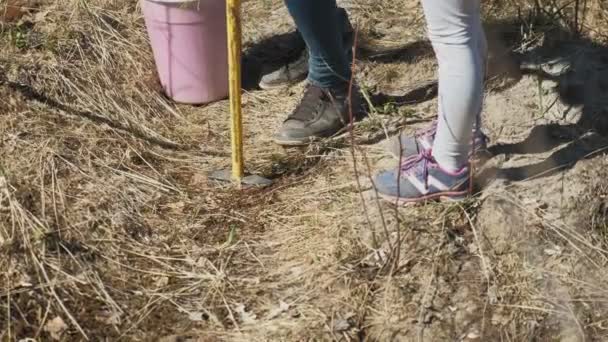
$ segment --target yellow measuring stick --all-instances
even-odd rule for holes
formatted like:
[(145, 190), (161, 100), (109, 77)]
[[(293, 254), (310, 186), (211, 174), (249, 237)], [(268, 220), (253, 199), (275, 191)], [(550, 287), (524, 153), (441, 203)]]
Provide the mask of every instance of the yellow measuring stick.
[(240, 18), (241, 8), (241, 0), (227, 0), (226, 13), (227, 17), (228, 45), (229, 71), (229, 89), (231, 122), (231, 138), (232, 160), (232, 179), (236, 182), (240, 183), (244, 176), (243, 144), (242, 140), (243, 134), (241, 103), (241, 22)]

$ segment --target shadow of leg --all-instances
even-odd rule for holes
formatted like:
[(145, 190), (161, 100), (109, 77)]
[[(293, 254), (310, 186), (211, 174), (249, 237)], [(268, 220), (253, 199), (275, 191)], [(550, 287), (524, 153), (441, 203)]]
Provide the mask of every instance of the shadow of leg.
[(577, 140), (557, 151), (540, 163), (518, 167), (515, 167), (497, 170), (496, 178), (512, 181), (520, 181), (549, 176), (553, 173), (571, 168), (580, 160), (594, 157), (601, 154), (605, 154), (608, 150), (608, 139), (592, 132)]
[(373, 106), (382, 106), (388, 103), (392, 103), (398, 106), (412, 104), (416, 104), (431, 100), (437, 96), (438, 84), (436, 81), (429, 81), (404, 90), (402, 95), (387, 94), (379, 93), (371, 96), (371, 101)]
[(576, 125), (570, 125), (548, 124), (534, 127), (529, 135), (525, 140), (518, 143), (510, 144), (499, 144), (489, 147), (488, 150), (492, 156), (503, 154), (529, 154), (546, 152), (568, 141), (572, 141), (581, 135)]

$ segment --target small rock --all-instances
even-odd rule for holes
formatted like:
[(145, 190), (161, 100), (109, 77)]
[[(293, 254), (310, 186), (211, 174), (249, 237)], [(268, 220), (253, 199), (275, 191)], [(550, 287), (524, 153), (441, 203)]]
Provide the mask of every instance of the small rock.
[(257, 317), (258, 316), (253, 313), (249, 312), (248, 313), (244, 304), (238, 304), (235, 309), (235, 311), (239, 314), (241, 321), (245, 324), (252, 324), (256, 323)]
[(551, 256), (560, 256), (562, 253), (562, 251), (560, 247), (558, 246), (554, 246), (550, 248), (546, 248), (544, 251), (545, 254)]
[(62, 335), (68, 328), (68, 327), (65, 323), (61, 317), (58, 316), (53, 319), (47, 322), (47, 323), (44, 328), (44, 331), (48, 332), (53, 340), (60, 340), (62, 336)]
[(194, 322), (198, 322), (206, 320), (205, 317), (206, 316), (204, 313), (200, 312), (190, 312), (189, 315), (189, 319)]
[(268, 319), (272, 319), (277, 317), (283, 313), (288, 311), (290, 307), (290, 305), (282, 301), (280, 301), (278, 307), (270, 311), (270, 312), (268, 315)]
[(467, 339), (477, 339), (481, 337), (479, 333), (479, 332), (474, 330), (474, 331), (469, 332), (467, 335)]
[(348, 320), (344, 319), (339, 319), (335, 321), (334, 326), (334, 331), (337, 332), (342, 332), (346, 331), (350, 329), (351, 325)]
[(156, 282), (156, 284), (158, 288), (162, 288), (168, 285), (169, 283), (169, 278), (165, 276), (161, 276), (163, 277), (158, 278)]

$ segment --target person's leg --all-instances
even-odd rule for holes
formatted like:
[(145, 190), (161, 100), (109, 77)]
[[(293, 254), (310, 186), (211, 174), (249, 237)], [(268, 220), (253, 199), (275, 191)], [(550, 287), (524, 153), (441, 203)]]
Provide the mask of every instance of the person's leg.
[(438, 95), (439, 105), (437, 132), (434, 141), (432, 155), (441, 167), (451, 171), (459, 169), (467, 164), (471, 144), (472, 128), (482, 109), (486, 46), (485, 37), (480, 17), (480, 0), (422, 0), (428, 27), (428, 33), (439, 63), (439, 91)]
[[(296, 59), (286, 60), (286, 63), (277, 69), (266, 74), (262, 77), (259, 83), (260, 88), (268, 90), (278, 88), (304, 80), (307, 77), (309, 64), (308, 65), (309, 55), (305, 47)], [(354, 36), (354, 32), (346, 11), (342, 8), (338, 8), (339, 21), (342, 28), (343, 47), (347, 56), (347, 61), (351, 62)], [(299, 37), (298, 44), (302, 41), (301, 34), (297, 32)]]
[(454, 200), (461, 199), (469, 193), (470, 185), (469, 152), (471, 145), (472, 129), (481, 112), (483, 95), (483, 84), (485, 68), (486, 43), (480, 18), (480, 0), (422, 0), (428, 27), (428, 32), (439, 62), (439, 111), (436, 132), (432, 147), (422, 149), (419, 154), (403, 160), (397, 169), (378, 174), (375, 179), (376, 188), (383, 197), (407, 203), (439, 198)]
[[(411, 135), (403, 133), (391, 139), (388, 144), (388, 151), (397, 158), (407, 158), (415, 156), (424, 151), (434, 150), (433, 155), (451, 170), (464, 163), (472, 153), (465, 157), (464, 150), (472, 148), (472, 152), (485, 152), (487, 140), (481, 129), (481, 116), (482, 82), (479, 77), (485, 77), (486, 56), (487, 52), (486, 40), (479, 15), (477, 0), (440, 1), (428, 0), (423, 3), (428, 24), (428, 31), (439, 61), (439, 118), (426, 129)], [(464, 143), (467, 137), (459, 135), (459, 131), (468, 125), (468, 120), (473, 113), (477, 113), (472, 133), (473, 139)], [(434, 147), (438, 126), (442, 126), (438, 147)], [(465, 120), (461, 120), (464, 114)]]
[(343, 86), (350, 78), (350, 69), (343, 45), (341, 14), (334, 0), (285, 0), (286, 5), (298, 29), (307, 45), (309, 56), (309, 73), (308, 78), (311, 83), (325, 89)]
[(307, 46), (310, 57), (309, 64), (308, 85), (300, 103), (287, 118), (275, 136), (274, 141), (281, 145), (305, 145), (317, 139), (334, 136), (343, 132), (348, 125), (352, 109), (353, 119), (360, 117), (362, 110), (362, 99), (356, 87), (350, 95), (349, 86), (351, 75), (350, 64), (343, 45), (343, 18), (345, 13), (336, 8), (336, 0), (285, 0), (289, 10)]

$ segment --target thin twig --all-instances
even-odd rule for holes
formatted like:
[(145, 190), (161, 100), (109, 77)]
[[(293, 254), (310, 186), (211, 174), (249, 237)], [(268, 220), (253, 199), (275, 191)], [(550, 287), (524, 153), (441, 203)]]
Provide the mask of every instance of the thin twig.
[[(353, 162), (353, 170), (355, 177), (358, 191), (366, 220), (370, 230), (373, 232), (374, 228), (371, 221), (366, 201), (363, 194), (363, 188), (361, 184), (357, 161), (356, 150), (355, 145), (356, 147), (355, 137), (353, 128), (354, 122), (354, 116), (352, 104), (352, 94), (354, 83), (354, 75), (356, 63), (356, 51), (358, 36), (358, 28), (354, 27), (354, 40), (352, 61), (351, 68), (351, 75), (348, 86), (348, 94), (349, 126), (349, 131), (351, 143), (350, 148), (351, 155)], [(373, 242), (377, 245), (377, 241)], [(375, 234), (373, 239), (375, 240)]]

